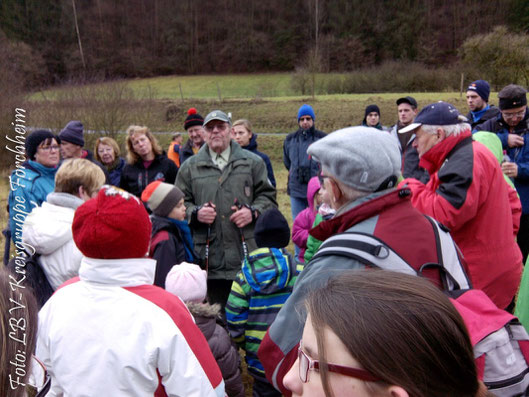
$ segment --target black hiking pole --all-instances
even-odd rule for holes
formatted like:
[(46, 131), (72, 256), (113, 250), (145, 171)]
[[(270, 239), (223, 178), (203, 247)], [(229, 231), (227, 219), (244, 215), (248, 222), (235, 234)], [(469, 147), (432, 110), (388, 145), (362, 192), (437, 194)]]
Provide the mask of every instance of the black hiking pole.
[[(211, 224), (208, 224), (207, 229), (206, 239), (205, 254), (205, 267), (206, 273), (208, 273), (209, 265), (209, 254), (210, 242), (211, 228)], [(213, 207), (213, 203), (211, 201), (203, 205), (206, 207)]]
[[(243, 251), (244, 258), (248, 258), (249, 253), (248, 251), (248, 247), (244, 237), (244, 234), (242, 228), (238, 228), (239, 230), (240, 235), (241, 239), (241, 243)], [(235, 205), (239, 211), (243, 206), (238, 200), (236, 197), (234, 201), (234, 207)]]

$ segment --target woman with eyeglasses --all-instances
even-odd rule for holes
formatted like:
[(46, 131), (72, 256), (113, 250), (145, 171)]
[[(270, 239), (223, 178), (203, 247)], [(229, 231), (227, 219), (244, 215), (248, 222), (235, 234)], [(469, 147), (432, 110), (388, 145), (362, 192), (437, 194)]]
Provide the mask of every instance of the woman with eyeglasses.
[(125, 160), (119, 155), (121, 154), (119, 146), (115, 140), (109, 137), (102, 137), (97, 139), (94, 152), (97, 160), (104, 166), (108, 173), (110, 185), (119, 186), (122, 172), (125, 165)]
[(175, 181), (178, 169), (174, 162), (168, 158), (152, 133), (148, 127), (131, 125), (127, 130), (126, 146), (127, 150), (127, 163), (123, 169), (121, 176), (119, 187), (139, 197), (148, 184), (157, 180), (168, 183), (173, 184)]
[(15, 170), (10, 175), (10, 191), (8, 199), (9, 217), (9, 225), (12, 238), (18, 250), (22, 249), (21, 243), (22, 227), (25, 218), (35, 206), (40, 206), (46, 199), (47, 195), (53, 191), (55, 184), (54, 179), (60, 159), (59, 144), (59, 139), (48, 130), (36, 130), (25, 139), (25, 157), (20, 153), (18, 145), (10, 148), (17, 154), (13, 157)]
[(284, 383), (294, 396), (337, 396), (446, 397), (450, 396), (467, 397), (488, 396), (486, 387), (478, 380), (471, 343), (463, 320), (445, 295), (431, 283), (418, 277), (392, 272), (374, 271), (346, 271), (331, 280), (322, 288), (311, 293), (307, 299), (306, 306), (308, 314), (296, 361), (285, 377)]

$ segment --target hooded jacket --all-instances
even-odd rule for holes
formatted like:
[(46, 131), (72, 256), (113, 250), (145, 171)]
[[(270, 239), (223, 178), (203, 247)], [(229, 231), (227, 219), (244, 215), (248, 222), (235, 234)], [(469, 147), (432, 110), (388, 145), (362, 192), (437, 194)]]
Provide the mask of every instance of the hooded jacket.
[[(240, 269), (243, 258), (240, 232), (243, 234), (250, 252), (257, 247), (253, 236), (255, 221), (240, 229), (230, 220), (235, 198), (240, 204), (250, 206), (261, 213), (272, 207), (277, 207), (275, 189), (268, 181), (265, 164), (260, 157), (248, 151), (242, 149), (235, 141), (231, 141), (230, 159), (222, 171), (211, 159), (207, 145), (202, 146), (200, 151), (182, 164), (177, 178), (176, 185), (184, 194), (187, 215), (189, 219), (196, 251), (200, 258), (204, 257), (209, 233), (209, 264), (208, 279), (216, 279), (233, 280)], [(198, 221), (196, 217), (196, 213), (199, 207), (210, 201), (215, 204), (217, 215), (211, 227)]]
[(35, 161), (29, 160), (21, 165), (23, 166), (12, 172), (10, 179), (10, 190), (8, 198), (9, 218), (9, 224), (14, 244), (22, 242), (22, 226), (27, 215), (31, 212), (33, 208), (39, 206), (45, 201), (48, 194), (54, 191), (55, 183), (55, 176), (57, 168), (47, 167)]
[(257, 134), (253, 133), (248, 145), (241, 148), (251, 151), (251, 152), (256, 154), (262, 158), (265, 163), (267, 170), (268, 178), (272, 185), (276, 188), (276, 183), (271, 162), (267, 155), (257, 150)]
[(304, 256), (307, 246), (307, 242), (310, 230), (313, 226), (317, 211), (314, 205), (314, 198), (320, 187), (318, 177), (312, 177), (308, 184), (307, 193), (308, 208), (305, 209), (298, 214), (295, 219), (292, 228), (292, 241), (300, 248), (300, 252), (298, 258), (300, 262), (304, 262)]
[(47, 368), (51, 377), (51, 396), (117, 396), (140, 397), (184, 396), (195, 397), (225, 397), (222, 375), (204, 337), (195, 324), (188, 310), (179, 298), (160, 288), (153, 285), (155, 262), (148, 258), (116, 259), (97, 259), (84, 257), (79, 270), (79, 278), (71, 280), (56, 291), (39, 312), (39, 324), (36, 355)]
[(27, 217), (23, 226), (23, 241), (35, 249), (36, 253), (41, 254), (39, 261), (51, 287), (55, 290), (64, 282), (78, 275), (79, 268), (83, 255), (74, 243), (71, 228), (75, 211), (84, 201), (77, 197), (70, 194), (53, 192), (48, 195), (47, 200), (41, 207), (36, 207)]
[(226, 307), (226, 316), (230, 333), (234, 339), (246, 352), (246, 359), (249, 373), (253, 376), (264, 381), (265, 377), (263, 366), (257, 357), (257, 351), (269, 325), (273, 322), (279, 311), (291, 293), (301, 267), (297, 268), (292, 258), (286, 251), (275, 248), (261, 248), (252, 252), (248, 258), (244, 260), (241, 271), (237, 275), (236, 279), (233, 283)]
[(318, 163), (310, 158), (307, 152), (308, 147), (313, 143), (327, 135), (323, 132), (315, 129), (314, 125), (306, 131), (300, 128), (296, 131), (288, 134), (283, 144), (283, 161), (285, 166), (289, 172), (288, 178), (287, 193), (292, 197), (305, 199), (307, 194), (307, 186), (310, 178), (317, 175), (319, 168)]
[(415, 179), (405, 179), (400, 186), (407, 185), (412, 191), (412, 203), (421, 212), (433, 217), (450, 229), (452, 237), (461, 250), (468, 265), (469, 272), (474, 288), (483, 290), (499, 308), (505, 309), (512, 300), (520, 283), (522, 255), (513, 237), (515, 231), (519, 226), (519, 220), (509, 198), (509, 186), (505, 182), (501, 168), (491, 151), (480, 143), (472, 140), (470, 129), (456, 136), (449, 136), (435, 145), (422, 155), (420, 163), (430, 174), (430, 180), (426, 185)]
[(222, 373), (225, 385), (225, 390), (229, 397), (243, 397), (245, 396), (240, 367), (240, 356), (237, 348), (233, 343), (228, 331), (220, 324), (221, 320), (221, 308), (220, 304), (215, 304), (188, 302), (186, 304), (190, 312), (193, 316), (196, 324), (206, 339), (210, 349)]

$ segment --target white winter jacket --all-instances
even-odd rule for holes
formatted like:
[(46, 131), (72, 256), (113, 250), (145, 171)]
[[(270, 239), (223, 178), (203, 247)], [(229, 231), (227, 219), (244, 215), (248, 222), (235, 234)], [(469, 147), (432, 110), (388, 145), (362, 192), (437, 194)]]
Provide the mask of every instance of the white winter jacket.
[(217, 397), (225, 395), (222, 376), (205, 339), (180, 299), (160, 288), (152, 285), (156, 262), (151, 259), (122, 259), (116, 260), (94, 259), (84, 257), (77, 278), (58, 289), (39, 312), (39, 328), (36, 355), (47, 367), (52, 379), (51, 396), (99, 397), (110, 396), (144, 397), (149, 396), (194, 396)]
[(37, 253), (41, 255), (39, 259), (44, 272), (51, 286), (55, 290), (63, 283), (73, 277), (77, 277), (79, 268), (83, 255), (76, 246), (73, 240), (71, 228), (75, 211), (84, 201), (77, 197), (70, 194), (52, 192), (47, 197), (47, 201), (43, 203), (41, 207), (35, 207), (25, 219), (23, 227), (23, 242), (33, 247)]

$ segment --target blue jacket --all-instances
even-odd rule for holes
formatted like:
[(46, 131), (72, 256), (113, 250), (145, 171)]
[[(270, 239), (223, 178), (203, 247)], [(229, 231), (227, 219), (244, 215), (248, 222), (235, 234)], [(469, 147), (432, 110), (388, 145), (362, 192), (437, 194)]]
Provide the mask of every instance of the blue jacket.
[(497, 134), (501, 141), (503, 149), (506, 151), (511, 161), (515, 162), (518, 167), (518, 175), (514, 180), (514, 184), (519, 195), (522, 205), (522, 214), (528, 214), (529, 212), (529, 125), (529, 108), (526, 108), (526, 113), (524, 118), (514, 128), (514, 134), (521, 135), (524, 139), (524, 146), (509, 148), (507, 143), (509, 132), (509, 125), (503, 120), (501, 112), (495, 117), (476, 127), (476, 131), (489, 131)]
[(265, 163), (267, 170), (268, 178), (273, 186), (276, 187), (276, 183), (271, 162), (268, 156), (265, 154), (257, 150), (257, 135), (252, 133), (252, 137), (248, 145), (243, 147), (242, 148), (250, 151), (256, 154), (262, 158)]
[(45, 201), (48, 194), (54, 191), (55, 183), (55, 175), (57, 168), (50, 168), (31, 160), (22, 163), (23, 167), (13, 171), (10, 177), (10, 190), (8, 199), (9, 215), (9, 224), (12, 235), (13, 243), (21, 243), (22, 230), (22, 226), (26, 217), (34, 207), (40, 206)]
[(326, 136), (324, 132), (316, 130), (313, 125), (310, 129), (304, 130), (300, 128), (295, 132), (290, 133), (285, 140), (283, 146), (283, 161), (285, 166), (289, 171), (287, 193), (292, 197), (306, 199), (308, 182), (312, 177), (317, 175), (319, 167), (317, 162), (308, 157), (307, 150), (309, 145)]

